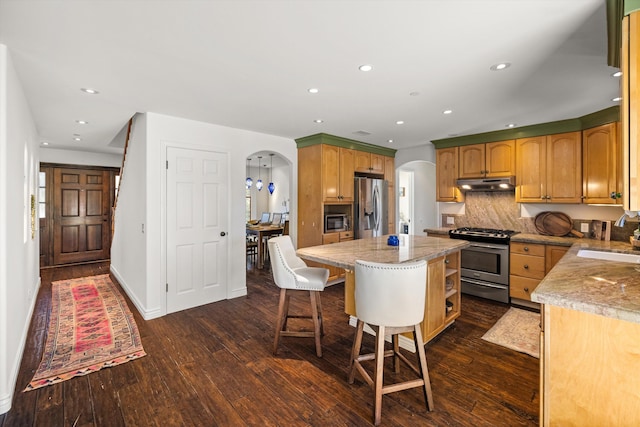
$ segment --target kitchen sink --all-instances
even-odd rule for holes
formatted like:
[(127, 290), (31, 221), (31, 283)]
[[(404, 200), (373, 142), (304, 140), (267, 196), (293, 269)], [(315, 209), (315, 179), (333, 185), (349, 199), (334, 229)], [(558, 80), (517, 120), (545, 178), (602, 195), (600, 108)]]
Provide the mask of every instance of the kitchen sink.
[(580, 257), (596, 259), (612, 261), (632, 263), (640, 264), (640, 255), (624, 253), (608, 252), (604, 251), (586, 250), (579, 250), (576, 256)]

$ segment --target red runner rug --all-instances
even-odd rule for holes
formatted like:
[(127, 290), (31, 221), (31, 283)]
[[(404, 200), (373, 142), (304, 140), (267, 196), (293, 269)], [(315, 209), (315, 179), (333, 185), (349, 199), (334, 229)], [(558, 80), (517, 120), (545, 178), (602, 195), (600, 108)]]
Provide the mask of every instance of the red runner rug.
[(34, 377), (25, 390), (26, 391), (61, 382), (74, 377), (88, 374), (104, 368), (115, 366), (145, 356), (137, 326), (125, 300), (111, 280), (108, 274), (103, 275), (52, 282), (52, 306), (48, 331), (43, 358)]

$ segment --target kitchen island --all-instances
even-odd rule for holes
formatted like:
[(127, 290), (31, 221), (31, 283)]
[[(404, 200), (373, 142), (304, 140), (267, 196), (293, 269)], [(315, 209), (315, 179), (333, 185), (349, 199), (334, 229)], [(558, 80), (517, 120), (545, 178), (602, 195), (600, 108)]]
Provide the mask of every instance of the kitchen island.
[(605, 242), (582, 239), (573, 246), (540, 283), (530, 297), (534, 301), (543, 304), (541, 343), (541, 425), (578, 425), (582, 426), (619, 425), (640, 425), (640, 291), (640, 264), (582, 257), (578, 255), (581, 250), (636, 254), (640, 252), (632, 250), (630, 244), (623, 242)]
[[(423, 340), (425, 344), (454, 322), (460, 314), (460, 250), (468, 245), (468, 242), (461, 240), (435, 238), (423, 236), (400, 235), (400, 246), (387, 246), (387, 236), (355, 240), (298, 249), (296, 254), (304, 259), (345, 269), (345, 312), (352, 317), (351, 323), (355, 324), (356, 314), (354, 296), (355, 284), (354, 269), (356, 260), (361, 260), (384, 263), (400, 263), (424, 260), (428, 261), (427, 283), (425, 284), (427, 292), (425, 318), (422, 324)], [(413, 351), (413, 341), (407, 340), (400, 345)]]

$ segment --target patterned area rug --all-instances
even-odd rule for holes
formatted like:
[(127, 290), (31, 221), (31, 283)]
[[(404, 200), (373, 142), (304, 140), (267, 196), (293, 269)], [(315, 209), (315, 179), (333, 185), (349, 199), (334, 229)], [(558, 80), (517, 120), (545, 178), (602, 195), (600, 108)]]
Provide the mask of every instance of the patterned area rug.
[(539, 358), (540, 320), (540, 314), (538, 313), (511, 307), (498, 321), (481, 339)]
[(33, 379), (24, 391), (32, 390), (45, 386), (61, 382), (74, 377), (88, 374), (104, 368), (115, 366), (145, 356), (137, 326), (125, 300), (111, 281), (109, 274), (54, 282), (52, 282), (52, 306), (48, 331), (43, 358)]

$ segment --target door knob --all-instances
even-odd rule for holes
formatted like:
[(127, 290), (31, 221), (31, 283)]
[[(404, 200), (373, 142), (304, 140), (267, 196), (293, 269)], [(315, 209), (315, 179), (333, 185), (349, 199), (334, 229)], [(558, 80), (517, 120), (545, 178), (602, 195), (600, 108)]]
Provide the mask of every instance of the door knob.
[(222, 231), (221, 233), (220, 231), (220, 236), (224, 237), (225, 235), (226, 237), (226, 232)]

